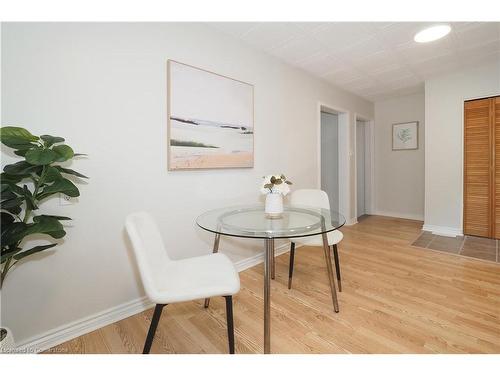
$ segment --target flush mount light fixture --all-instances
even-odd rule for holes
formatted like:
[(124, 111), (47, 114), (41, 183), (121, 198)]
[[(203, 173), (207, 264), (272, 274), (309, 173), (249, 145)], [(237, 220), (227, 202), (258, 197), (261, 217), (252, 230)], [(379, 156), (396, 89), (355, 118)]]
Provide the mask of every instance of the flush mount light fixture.
[(421, 43), (425, 43), (437, 40), (447, 35), (451, 31), (451, 27), (448, 25), (434, 25), (436, 26), (429, 27), (417, 33), (414, 38), (415, 42)]

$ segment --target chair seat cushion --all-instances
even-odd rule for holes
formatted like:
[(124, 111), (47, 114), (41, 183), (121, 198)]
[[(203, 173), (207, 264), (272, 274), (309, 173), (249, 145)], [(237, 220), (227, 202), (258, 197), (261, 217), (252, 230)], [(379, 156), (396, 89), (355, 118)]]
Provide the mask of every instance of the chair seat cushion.
[[(295, 238), (291, 240), (291, 241), (297, 244), (308, 246), (323, 246), (323, 240), (321, 235), (314, 236)], [(335, 230), (327, 233), (328, 243), (329, 246), (337, 244), (343, 239), (343, 235), (341, 231)]]
[(239, 276), (231, 260), (223, 254), (217, 253), (208, 255), (174, 261), (168, 264), (159, 274), (155, 275), (156, 281), (158, 288), (156, 293), (150, 297), (153, 302), (165, 304), (219, 296), (227, 296), (236, 294), (240, 288), (240, 283)]

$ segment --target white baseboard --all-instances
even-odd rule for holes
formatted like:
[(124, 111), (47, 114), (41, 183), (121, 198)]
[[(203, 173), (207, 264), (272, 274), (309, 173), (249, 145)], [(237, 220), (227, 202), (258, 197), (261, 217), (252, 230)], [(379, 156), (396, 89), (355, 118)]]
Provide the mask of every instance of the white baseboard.
[(62, 343), (93, 331), (100, 328), (131, 316), (151, 308), (154, 304), (145, 297), (142, 297), (135, 300), (128, 302), (76, 321), (69, 323), (40, 335), (27, 339), (20, 343), (16, 343), (17, 348), (16, 351), (20, 353), (35, 353), (44, 351)]
[(433, 233), (433, 234), (450, 237), (463, 236), (463, 232), (462, 229), (452, 227), (440, 226), (425, 224), (424, 224), (422, 228), (425, 231), (429, 231)]
[(349, 226), (354, 225), (358, 223), (357, 218), (349, 218), (351, 219), (346, 219), (346, 221), (345, 225)]
[[(103, 327), (144, 311), (155, 305), (144, 296), (133, 301), (128, 302), (76, 321), (69, 323), (40, 335), (33, 337), (16, 344), (16, 352), (21, 353), (36, 353), (44, 351), (70, 340)], [(250, 257), (239, 261), (234, 264), (236, 268), (239, 272), (264, 262), (264, 254), (260, 253)], [(285, 244), (275, 248), (275, 256), (283, 254), (289, 250), (289, 244)], [(297, 244), (297, 248), (301, 246)]]
[(400, 213), (392, 212), (378, 210), (376, 211), (375, 211), (374, 215), (385, 216), (397, 218), (401, 218), (405, 219), (423, 221), (424, 219), (423, 215), (417, 214)]

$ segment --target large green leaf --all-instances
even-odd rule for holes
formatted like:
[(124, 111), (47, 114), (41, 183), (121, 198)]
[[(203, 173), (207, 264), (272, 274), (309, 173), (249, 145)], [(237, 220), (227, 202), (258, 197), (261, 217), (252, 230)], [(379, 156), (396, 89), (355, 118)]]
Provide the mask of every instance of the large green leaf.
[(22, 222), (13, 222), (7, 225), (2, 225), (1, 241), (2, 245), (2, 249), (7, 246), (11, 246), (16, 244), (24, 237), (23, 233), (28, 227), (28, 225)]
[(56, 181), (51, 185), (46, 186), (38, 197), (40, 200), (56, 193), (63, 193), (71, 197), (78, 197), (80, 194), (78, 189), (70, 180), (63, 178)]
[(2, 189), (2, 193), (6, 192), (7, 191), (11, 191), (17, 194), (18, 195), (23, 195), (23, 189), (17, 185), (17, 182), (18, 182), (23, 179), (21, 178), (23, 177), (19, 178), (19, 181), (11, 180), (9, 177), (11, 176), (4, 174), (6, 173), (2, 173), (0, 176), (1, 183)]
[(14, 150), (14, 154), (18, 155), (19, 156), (25, 157), (26, 153), (32, 148), (29, 148), (25, 149), (19, 149), (15, 151)]
[(50, 218), (58, 220), (72, 220), (71, 218), (63, 216), (51, 215), (41, 215), (33, 217), (33, 222), (40, 222), (40, 221), (45, 219), (46, 218)]
[(48, 183), (53, 182), (59, 180), (63, 178), (58, 167), (51, 166), (47, 166), (46, 169), (44, 180), (44, 182)]
[(33, 135), (27, 130), (23, 128), (19, 127), (14, 127), (8, 126), (0, 128), (0, 141), (8, 147), (13, 148), (17, 150), (21, 149), (25, 149), (33, 147), (33, 144), (30, 142), (36, 142), (39, 138)]
[(52, 163), (58, 160), (59, 156), (56, 152), (50, 149), (37, 148), (28, 151), (25, 156), (27, 162), (33, 165), (47, 165)]
[(23, 249), (15, 246), (13, 249), (9, 248), (5, 248), (5, 250), (2, 246), (1, 260), (1, 264), (2, 264), (9, 258), (13, 256), (17, 253)]
[(56, 161), (59, 162), (63, 162), (70, 159), (74, 157), (74, 152), (72, 148), (66, 145), (57, 145), (52, 148), (53, 151), (57, 154), (57, 158)]
[(3, 201), (12, 199), (17, 198), (17, 196), (14, 192), (10, 190), (8, 185), (4, 184), (2, 184), (2, 190), (5, 185), (8, 188), (2, 191), (0, 200)]
[(1, 209), (7, 210), (14, 207), (20, 206), (23, 202), (24, 201), (23, 198), (16, 197), (11, 199), (2, 200), (0, 204), (1, 204)]
[(13, 164), (7, 165), (3, 169), (6, 174), (16, 176), (28, 176), (33, 172), (37, 171), (39, 167), (31, 164), (25, 161), (21, 161)]
[[(40, 216), (35, 216), (34, 219), (36, 221), (30, 224), (24, 224), (25, 227), (18, 228), (12, 233), (8, 233), (5, 240), (7, 244), (14, 244), (22, 240), (27, 236), (34, 234), (46, 234), (54, 238), (62, 238), (66, 233), (63, 229), (62, 224), (56, 219), (52, 217), (42, 215)], [(16, 224), (23, 224), (23, 223), (13, 223)]]
[(88, 178), (88, 177), (78, 172), (71, 169), (63, 168), (59, 166), (55, 166), (54, 168), (58, 169), (60, 172), (76, 176), (82, 178)]
[(26, 185), (23, 186), (23, 191), (27, 209), (31, 210), (35, 210), (39, 208), (38, 207), (31, 192)]
[(53, 247), (59, 245), (56, 243), (53, 244), (36, 246), (28, 250), (22, 252), (18, 252), (14, 257), (15, 260), (19, 260), (25, 257), (33, 254)]
[(46, 147), (51, 147), (53, 144), (58, 143), (64, 142), (65, 140), (64, 138), (55, 136), (47, 135), (43, 135), (39, 137), (44, 141)]

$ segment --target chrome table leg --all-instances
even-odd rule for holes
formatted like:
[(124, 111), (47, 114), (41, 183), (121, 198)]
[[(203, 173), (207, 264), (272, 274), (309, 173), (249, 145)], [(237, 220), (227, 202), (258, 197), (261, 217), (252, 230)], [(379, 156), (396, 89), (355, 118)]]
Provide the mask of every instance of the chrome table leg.
[(333, 269), (329, 246), (328, 243), (327, 233), (322, 233), (323, 243), (323, 247), (325, 259), (326, 264), (332, 297), (333, 302), (334, 310), (337, 314), (339, 311), (339, 306), (338, 302), (334, 276), (333, 273)]
[[(220, 235), (218, 232), (215, 236), (214, 240), (213, 249), (213, 253), (217, 253), (218, 251), (220, 239)], [(209, 307), (210, 299), (211, 298), (206, 298), (204, 303), (204, 307), (207, 308)]]
[(271, 257), (272, 257), (271, 268), (271, 279), (275, 280), (275, 250), (274, 245), (273, 243)]
[(271, 269), (273, 259), (272, 258), (274, 251), (274, 238), (269, 238), (265, 240), (265, 246), (264, 269), (264, 353), (268, 355), (271, 351), (270, 338), (270, 332), (271, 330), (270, 323), (271, 316), (270, 301)]

